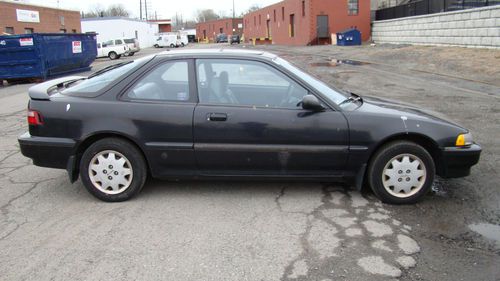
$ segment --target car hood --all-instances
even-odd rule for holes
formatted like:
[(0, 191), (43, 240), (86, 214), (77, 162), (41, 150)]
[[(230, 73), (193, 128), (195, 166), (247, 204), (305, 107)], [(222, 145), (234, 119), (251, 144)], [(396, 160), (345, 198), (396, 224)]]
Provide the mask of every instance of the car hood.
[(444, 123), (462, 128), (464, 127), (455, 122), (444, 115), (440, 113), (434, 111), (421, 108), (411, 104), (393, 100), (382, 98), (370, 96), (363, 96), (364, 104), (358, 109), (363, 111), (368, 112), (387, 115), (393, 115), (398, 118), (405, 117), (410, 118)]

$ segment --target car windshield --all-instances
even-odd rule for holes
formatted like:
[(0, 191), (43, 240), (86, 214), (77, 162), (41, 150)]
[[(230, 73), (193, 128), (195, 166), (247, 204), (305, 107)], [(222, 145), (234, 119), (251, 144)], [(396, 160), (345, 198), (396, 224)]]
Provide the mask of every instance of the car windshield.
[(153, 56), (148, 56), (136, 60), (112, 65), (108, 67), (98, 71), (88, 77), (87, 79), (79, 81), (61, 92), (63, 94), (69, 95), (73, 94), (88, 93), (94, 93), (101, 90), (110, 84), (118, 78), (122, 76), (130, 71), (147, 62), (153, 58)]
[(347, 99), (347, 95), (342, 94), (341, 90), (334, 89), (315, 77), (299, 68), (287, 61), (281, 58), (277, 57), (274, 61), (296, 75), (313, 87), (319, 92), (338, 105)]

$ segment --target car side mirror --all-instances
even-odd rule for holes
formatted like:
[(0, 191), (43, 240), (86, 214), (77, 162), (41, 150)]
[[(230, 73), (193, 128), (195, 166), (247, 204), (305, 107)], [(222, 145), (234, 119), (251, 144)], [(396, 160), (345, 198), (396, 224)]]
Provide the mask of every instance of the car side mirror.
[(302, 108), (306, 110), (318, 111), (322, 111), (325, 109), (321, 104), (321, 103), (316, 96), (312, 95), (305, 95), (302, 101)]

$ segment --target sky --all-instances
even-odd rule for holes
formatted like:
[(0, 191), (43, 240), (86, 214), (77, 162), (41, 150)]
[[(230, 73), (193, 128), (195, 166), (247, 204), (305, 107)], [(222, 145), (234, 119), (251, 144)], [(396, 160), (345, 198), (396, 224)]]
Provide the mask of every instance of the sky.
[[(223, 11), (228, 16), (232, 15), (232, 0), (147, 0), (148, 5), (153, 11), (157, 11), (158, 18), (170, 18), (174, 17), (176, 13), (183, 16), (183, 20), (190, 19), (194, 19), (197, 10), (206, 9), (212, 9), (217, 13)], [(118, 1), (102, 0), (22, 0), (19, 2), (26, 2), (32, 4), (84, 11), (92, 9), (95, 5), (99, 5), (105, 8), (112, 4), (123, 4), (127, 10), (131, 13), (132, 17), (139, 17), (139, 0), (122, 0)], [(262, 7), (270, 5), (281, 1), (279, 0), (235, 0), (235, 5), (236, 15), (239, 15), (252, 5), (257, 4)], [(148, 15), (155, 14), (150, 12), (148, 7)]]

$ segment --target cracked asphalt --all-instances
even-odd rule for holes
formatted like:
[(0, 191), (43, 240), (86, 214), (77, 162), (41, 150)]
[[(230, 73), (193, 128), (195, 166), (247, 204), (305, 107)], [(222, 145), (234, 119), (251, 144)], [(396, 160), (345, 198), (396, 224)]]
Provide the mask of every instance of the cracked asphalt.
[[(25, 110), (28, 98), (25, 91), (33, 84), (0, 86), (0, 280), (330, 280), (500, 280), (500, 251), (494, 242), (470, 229), (469, 224), (477, 223), (500, 224), (500, 204), (498, 167), (499, 141), (500, 53), (496, 51), (451, 48), (399, 47), (384, 46), (376, 47), (342, 48), (327, 46), (294, 48), (275, 46), (260, 47), (285, 56), (289, 60), (305, 66), (331, 84), (358, 93), (399, 99), (442, 112), (470, 128), (485, 150), (480, 163), (468, 178), (436, 181), (433, 192), (421, 203), (410, 206), (391, 206), (382, 204), (368, 191), (358, 192), (336, 185), (313, 183), (223, 182), (165, 182), (149, 180), (139, 197), (127, 202), (112, 204), (100, 202), (87, 193), (80, 181), (70, 184), (65, 171), (36, 167), (18, 151), (17, 136), (26, 131)], [(331, 59), (349, 59), (370, 62), (360, 65), (311, 66)], [(472, 56), (482, 64), (465, 70), (455, 70), (456, 65), (464, 67), (471, 63), (457, 58), (464, 55)], [(109, 61), (99, 60), (94, 63), (94, 70), (107, 66)], [(158, 51), (146, 48), (140, 55)], [(437, 57), (432, 65), (428, 64), (429, 56)]]

